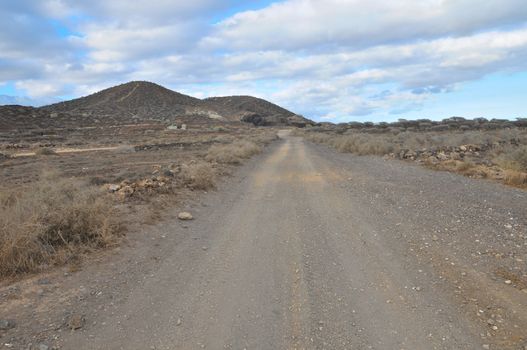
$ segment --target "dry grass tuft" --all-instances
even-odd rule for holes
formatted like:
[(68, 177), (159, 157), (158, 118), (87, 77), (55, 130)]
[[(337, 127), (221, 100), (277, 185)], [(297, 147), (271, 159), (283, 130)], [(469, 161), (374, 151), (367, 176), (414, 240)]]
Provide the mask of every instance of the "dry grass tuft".
[(181, 172), (179, 175), (184, 183), (189, 187), (193, 189), (207, 190), (215, 187), (216, 173), (214, 169), (211, 164), (204, 162), (196, 162), (198, 163), (186, 164), (181, 167)]
[(0, 195), (0, 276), (9, 276), (38, 270), (46, 266), (62, 263), (76, 259), (79, 253), (88, 249), (104, 246), (112, 241), (119, 229), (111, 202), (96, 189), (78, 181), (59, 178), (55, 175), (44, 175), (39, 181), (19, 191), (3, 191)]
[(57, 154), (53, 149), (45, 147), (41, 148), (40, 148), (37, 150), (35, 152), (36, 155), (57, 155)]
[(225, 145), (214, 145), (210, 147), (207, 153), (206, 158), (207, 161), (226, 164), (239, 164), (242, 160), (250, 157), (261, 152), (261, 148), (254, 142), (248, 141), (242, 140), (244, 141), (237, 141), (231, 144)]
[(512, 186), (523, 187), (527, 186), (527, 173), (513, 170), (506, 170), (505, 173), (504, 182), (507, 184)]

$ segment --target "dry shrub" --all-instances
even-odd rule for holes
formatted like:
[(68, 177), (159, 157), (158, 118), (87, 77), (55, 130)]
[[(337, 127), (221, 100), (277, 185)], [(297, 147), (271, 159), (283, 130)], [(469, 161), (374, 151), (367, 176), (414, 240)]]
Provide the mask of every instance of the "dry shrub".
[(527, 146), (513, 147), (509, 146), (501, 149), (496, 153), (500, 153), (495, 159), (494, 157), (494, 162), (502, 168), (507, 170), (511, 170), (519, 172), (523, 171), (527, 171)]
[(504, 182), (509, 185), (521, 187), (527, 186), (527, 173), (513, 170), (505, 170)]
[(225, 164), (239, 164), (242, 160), (250, 157), (261, 152), (261, 148), (254, 142), (242, 140), (243, 141), (237, 141), (231, 144), (227, 145), (214, 145), (210, 147), (208, 151), (206, 156), (206, 160)]
[(182, 165), (180, 174), (179, 175), (182, 180), (184, 184), (191, 188), (196, 189), (205, 190), (216, 187), (215, 186), (216, 173), (211, 164), (204, 162), (196, 162), (198, 163), (186, 164)]
[(276, 132), (266, 132), (251, 138), (252, 142), (262, 145), (267, 145), (275, 141), (279, 138)]
[(98, 190), (79, 181), (59, 178), (55, 175), (45, 175), (38, 181), (20, 190), (3, 191), (0, 195), (0, 275), (5, 276), (34, 271), (46, 265), (62, 263), (78, 256), (79, 253), (87, 249), (103, 246), (112, 241), (119, 228), (115, 219), (113, 207), (106, 196), (102, 195)]
[(35, 154), (38, 155), (57, 155), (57, 154), (53, 149), (45, 147), (44, 147), (35, 151)]
[(456, 160), (455, 169), (456, 171), (461, 172), (465, 172), (475, 167), (475, 165), (473, 162), (465, 160), (464, 161)]

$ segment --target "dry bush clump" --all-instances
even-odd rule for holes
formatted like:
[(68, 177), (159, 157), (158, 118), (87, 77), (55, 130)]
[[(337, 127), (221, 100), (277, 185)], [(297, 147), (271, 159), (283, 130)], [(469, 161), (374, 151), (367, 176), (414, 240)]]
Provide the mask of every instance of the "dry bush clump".
[(527, 186), (527, 173), (513, 170), (506, 170), (505, 173), (504, 182), (509, 185), (521, 187)]
[(241, 140), (243, 141), (237, 141), (231, 144), (225, 145), (214, 145), (210, 147), (205, 157), (207, 161), (208, 161), (226, 164), (239, 164), (242, 160), (250, 157), (261, 152), (261, 148), (256, 143), (249, 141)]
[(395, 158), (418, 161), (427, 166), (440, 170), (445, 170), (460, 173), (471, 177), (496, 179), (510, 185), (521, 187), (527, 187), (527, 128), (504, 128), (495, 130), (464, 130), (419, 132), (411, 131), (391, 130), (379, 133), (363, 132), (351, 129), (347, 130), (329, 130), (321, 131), (309, 130), (297, 131), (295, 134), (303, 137), (310, 141), (327, 145), (336, 149), (341, 152), (352, 153), (359, 155), (383, 155)]
[(216, 177), (216, 172), (210, 163), (204, 162), (195, 162), (190, 164), (185, 164), (181, 167), (181, 171), (179, 175), (185, 185), (193, 189), (207, 190), (215, 187)]
[(35, 154), (38, 155), (46, 155), (44, 156), (51, 155), (57, 155), (57, 154), (53, 149), (46, 147), (42, 147), (35, 151)]
[(88, 249), (107, 245), (113, 240), (119, 229), (111, 202), (96, 189), (80, 181), (59, 178), (55, 175), (46, 174), (37, 182), (31, 184), (26, 188), (15, 191), (2, 191), (0, 195), (0, 276), (8, 276), (33, 271), (52, 264), (63, 263), (78, 256), (79, 253)]

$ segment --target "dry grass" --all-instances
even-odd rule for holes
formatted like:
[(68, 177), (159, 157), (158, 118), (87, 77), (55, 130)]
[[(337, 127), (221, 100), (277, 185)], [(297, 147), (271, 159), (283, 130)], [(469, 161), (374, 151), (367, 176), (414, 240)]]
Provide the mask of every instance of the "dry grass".
[(513, 170), (506, 170), (505, 173), (504, 182), (507, 184), (512, 186), (523, 187), (527, 186), (527, 173)]
[(190, 164), (185, 164), (181, 167), (181, 171), (179, 175), (185, 185), (193, 189), (207, 190), (215, 187), (216, 173), (214, 169), (211, 164), (204, 162), (195, 162)]
[(485, 149), (477, 154), (469, 153), (464, 159), (456, 152), (449, 153), (451, 158), (447, 160), (440, 160), (434, 157), (420, 159), (424, 165), (440, 170), (445, 170), (460, 173), (470, 177), (487, 178), (494, 178), (509, 185), (520, 187), (527, 187), (527, 129), (521, 128), (504, 129), (483, 131), (479, 130), (434, 132), (417, 132), (407, 131), (403, 132), (367, 133), (351, 130), (342, 133), (334, 132), (296, 131), (295, 134), (313, 142), (327, 145), (336, 149), (341, 152), (352, 153), (359, 155), (392, 155), (396, 157), (402, 152), (409, 150), (415, 151), (448, 150), (464, 145), (478, 145)]
[(53, 155), (57, 155), (57, 154), (53, 149), (45, 147), (41, 148), (40, 148), (37, 150), (35, 152), (36, 155), (46, 155), (44, 156)]
[(237, 141), (231, 144), (225, 145), (214, 145), (210, 147), (205, 157), (207, 161), (225, 164), (240, 164), (242, 160), (250, 157), (261, 152), (261, 147), (251, 141), (247, 141), (243, 140), (241, 141)]
[[(325, 144), (335, 148), (340, 151), (364, 155), (369, 154), (382, 155), (407, 149), (414, 150), (459, 146), (469, 144), (480, 144), (509, 143), (512, 141), (521, 145), (527, 145), (527, 131), (518, 129), (502, 129), (504, 130), (483, 131), (429, 132), (402, 132), (375, 134), (356, 132), (358, 131), (349, 131), (342, 135), (332, 133), (310, 132), (302, 132), (304, 137), (313, 142)], [(514, 156), (521, 160), (527, 164), (527, 150), (522, 153)]]
[(88, 249), (104, 246), (112, 241), (119, 228), (114, 218), (114, 210), (109, 200), (96, 189), (78, 181), (63, 179), (47, 174), (37, 182), (17, 191), (2, 191), (0, 195), (0, 276), (8, 276), (38, 270), (46, 266), (66, 262), (77, 257), (79, 253)]

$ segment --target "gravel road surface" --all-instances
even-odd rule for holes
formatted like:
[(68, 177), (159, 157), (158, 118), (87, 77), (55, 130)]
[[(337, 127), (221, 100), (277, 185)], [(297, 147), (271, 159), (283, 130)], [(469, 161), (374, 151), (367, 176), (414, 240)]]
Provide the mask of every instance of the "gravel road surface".
[(413, 164), (373, 157), (360, 157), (339, 153), (281, 132), (282, 139), (265, 154), (244, 167), (218, 191), (202, 198), (200, 204), (189, 208), (196, 220), (185, 222), (170, 218), (150, 231), (155, 248), (120, 261), (97, 279), (94, 266), (88, 288), (101, 289), (101, 298), (92, 292), (83, 300), (87, 323), (78, 331), (61, 333), (59, 342), (62, 349), (415, 349), (527, 349), (527, 192), (486, 181), (470, 179), (444, 172), (435, 172)]

